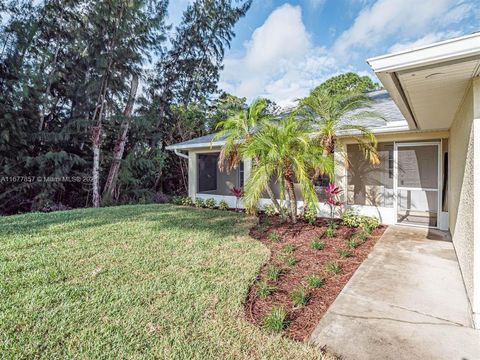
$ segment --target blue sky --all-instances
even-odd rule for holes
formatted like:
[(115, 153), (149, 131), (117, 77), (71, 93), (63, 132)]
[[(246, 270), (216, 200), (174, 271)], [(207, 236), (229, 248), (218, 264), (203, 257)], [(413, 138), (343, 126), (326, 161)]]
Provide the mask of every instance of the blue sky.
[[(232, 94), (247, 97), (249, 101), (256, 97), (267, 97), (282, 105), (289, 105), (297, 98), (304, 96), (314, 87), (332, 75), (347, 71), (353, 71), (375, 77), (364, 59), (438, 41), (480, 30), (480, 1), (476, 0), (298, 0), (294, 1), (268, 0), (255, 0), (245, 18), (241, 19), (235, 27), (236, 37), (225, 57), (225, 65), (219, 86)], [(172, 23), (178, 22), (184, 9), (191, 0), (171, 0), (169, 10)]]

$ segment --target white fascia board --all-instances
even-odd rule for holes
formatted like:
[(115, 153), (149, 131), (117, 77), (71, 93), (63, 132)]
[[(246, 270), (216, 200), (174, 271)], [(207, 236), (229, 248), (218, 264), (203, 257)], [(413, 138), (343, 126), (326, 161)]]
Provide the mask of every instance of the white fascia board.
[(480, 32), (448, 40), (395, 53), (380, 56), (367, 59), (367, 62), (376, 73), (387, 72), (396, 72), (409, 69), (457, 59), (480, 55)]
[(225, 141), (219, 141), (217, 142), (209, 142), (192, 144), (188, 144), (180, 145), (182, 144), (176, 145), (171, 145), (166, 147), (165, 149), (168, 150), (187, 150), (201, 148), (210, 148), (223, 146), (225, 143)]

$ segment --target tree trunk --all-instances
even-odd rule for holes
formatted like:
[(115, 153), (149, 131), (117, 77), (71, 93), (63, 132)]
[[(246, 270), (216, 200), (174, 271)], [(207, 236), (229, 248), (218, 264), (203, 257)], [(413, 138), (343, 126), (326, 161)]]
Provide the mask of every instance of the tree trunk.
[(294, 225), (297, 221), (297, 202), (294, 188), (294, 184), (292, 180), (290, 179), (286, 179), (286, 185), (288, 193), (290, 200), (290, 212), (292, 222)]
[(92, 146), (93, 152), (92, 180), (92, 199), (93, 207), (98, 208), (100, 205), (100, 193), (99, 184), (100, 158), (101, 136), (101, 128), (96, 126), (93, 130)]
[(138, 77), (135, 73), (132, 78), (131, 86), (129, 95), (123, 114), (123, 118), (113, 152), (113, 157), (112, 162), (103, 192), (103, 200), (114, 197), (113, 196), (115, 185), (118, 178), (119, 170), (125, 147), (134, 104), (139, 81)]
[[(283, 217), (283, 214), (282, 209), (275, 196), (269, 182), (267, 182), (265, 189), (274, 207), (279, 214)], [(259, 163), (259, 159), (256, 157), (252, 160), (254, 160), (255, 164), (258, 164)]]

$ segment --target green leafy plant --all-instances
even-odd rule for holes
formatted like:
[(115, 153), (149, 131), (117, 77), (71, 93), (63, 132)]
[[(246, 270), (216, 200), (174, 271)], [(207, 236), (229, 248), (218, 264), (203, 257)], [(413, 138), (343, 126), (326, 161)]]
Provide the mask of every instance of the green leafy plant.
[(335, 236), (335, 231), (337, 226), (335, 222), (334, 221), (330, 221), (328, 224), (327, 228), (324, 234), (325, 237), (330, 238)]
[(373, 232), (380, 224), (379, 218), (367, 216), (362, 216), (360, 220), (360, 227), (369, 234)]
[(290, 297), (292, 301), (295, 306), (305, 306), (308, 302), (311, 296), (310, 292), (303, 286), (301, 285), (292, 290), (291, 294), (290, 292)]
[(279, 242), (281, 241), (281, 237), (280, 234), (273, 232), (269, 234), (268, 237), (269, 240), (275, 242)]
[(330, 273), (337, 274), (341, 272), (341, 267), (337, 262), (331, 261), (333, 262), (328, 262), (325, 267), (325, 271), (329, 272)]
[(293, 254), (293, 253), (295, 250), (296, 249), (294, 245), (290, 244), (286, 244), (288, 245), (283, 246), (282, 251), (283, 253), (288, 254)]
[(229, 209), (229, 207), (226, 201), (222, 200), (219, 203), (218, 207), (220, 210), (224, 210), (224, 211)]
[(325, 243), (318, 238), (316, 238), (312, 240), (310, 244), (310, 247), (315, 250), (323, 250), (325, 247)]
[(284, 260), (287, 265), (291, 267), (296, 265), (298, 262), (298, 261), (293, 255), (289, 255), (285, 257)]
[(361, 221), (361, 217), (356, 214), (352, 209), (347, 209), (343, 212), (342, 217), (342, 221), (344, 225), (351, 228), (355, 228), (359, 226)]
[(317, 219), (317, 213), (316, 208), (309, 207), (304, 213), (304, 220), (308, 223), (312, 225), (315, 224), (315, 223)]
[(346, 241), (346, 243), (347, 247), (351, 249), (353, 249), (357, 248), (359, 244), (358, 243), (354, 237), (351, 238)]
[(182, 205), (183, 203), (183, 197), (181, 196), (174, 196), (172, 197), (170, 202), (175, 205)]
[(205, 206), (205, 201), (201, 198), (196, 198), (195, 203), (195, 207), (200, 208), (204, 208)]
[(276, 287), (272, 285), (270, 285), (264, 281), (257, 283), (257, 293), (259, 297), (264, 298), (265, 298), (273, 293), (276, 289)]
[(363, 229), (358, 233), (357, 232), (356, 237), (361, 241), (365, 241), (367, 239), (368, 235), (368, 233)]
[(337, 251), (340, 257), (344, 258), (351, 257), (352, 255), (350, 251), (345, 249), (338, 249)]
[(319, 288), (323, 286), (324, 284), (324, 279), (315, 275), (308, 275), (305, 279), (309, 287), (314, 288)]
[(191, 197), (184, 197), (182, 200), (182, 205), (185, 206), (193, 206), (194, 204), (194, 203)]
[(214, 209), (216, 205), (216, 203), (215, 199), (211, 198), (210, 198), (205, 201), (205, 207), (210, 209)]
[(283, 330), (287, 325), (287, 313), (283, 307), (279, 306), (273, 306), (271, 310), (267, 313), (263, 319), (264, 328), (270, 331), (275, 332), (279, 332)]
[(275, 265), (271, 265), (267, 267), (266, 272), (266, 276), (269, 280), (276, 281), (279, 279), (282, 274), (282, 270), (279, 266)]
[(264, 206), (264, 213), (268, 216), (270, 217), (275, 215), (276, 213), (275, 207), (272, 205), (268, 204)]

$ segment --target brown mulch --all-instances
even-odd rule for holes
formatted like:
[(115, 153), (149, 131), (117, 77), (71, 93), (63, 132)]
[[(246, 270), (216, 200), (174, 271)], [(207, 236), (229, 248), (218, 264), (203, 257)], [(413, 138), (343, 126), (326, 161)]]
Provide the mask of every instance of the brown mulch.
[[(288, 313), (288, 325), (284, 332), (285, 336), (300, 341), (306, 341), (324, 314), (359, 266), (368, 255), (377, 240), (385, 230), (386, 226), (380, 226), (364, 241), (359, 241), (359, 246), (355, 249), (349, 249), (353, 256), (346, 258), (341, 258), (337, 251), (339, 248), (348, 249), (346, 242), (352, 235), (361, 230), (347, 227), (337, 221), (338, 226), (335, 232), (335, 237), (321, 239), (325, 244), (325, 248), (321, 250), (314, 250), (310, 248), (310, 243), (315, 237), (323, 236), (329, 220), (325, 219), (318, 219), (315, 225), (310, 225), (300, 221), (296, 224), (282, 223), (279, 217), (268, 217), (261, 215), (257, 226), (251, 229), (250, 235), (263, 243), (270, 249), (271, 255), (268, 263), (264, 265), (258, 276), (258, 280), (266, 280), (265, 272), (268, 265), (274, 264), (282, 268), (283, 272), (278, 281), (267, 281), (278, 288), (272, 294), (263, 299), (256, 295), (256, 283), (250, 288), (244, 309), (247, 320), (261, 327), (263, 318), (273, 305), (283, 306)], [(290, 298), (290, 291), (301, 284), (307, 286), (304, 278), (311, 274), (325, 278), (325, 283), (323, 287), (311, 290), (311, 297), (306, 306), (295, 308)], [(287, 243), (296, 246), (293, 254), (298, 261), (296, 265), (289, 267), (282, 258), (285, 254), (282, 249)], [(334, 260), (343, 268), (339, 274), (332, 274), (325, 271), (325, 264)], [(268, 233), (276, 232), (281, 235), (281, 241), (275, 242), (268, 239)]]

